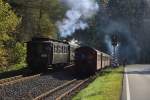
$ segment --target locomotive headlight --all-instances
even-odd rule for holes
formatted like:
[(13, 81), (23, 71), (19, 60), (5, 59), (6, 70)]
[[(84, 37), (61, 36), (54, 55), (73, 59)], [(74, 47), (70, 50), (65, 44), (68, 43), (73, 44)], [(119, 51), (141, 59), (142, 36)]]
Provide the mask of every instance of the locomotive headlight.
[(42, 59), (43, 58), (45, 58), (49, 55), (45, 54), (41, 54)]

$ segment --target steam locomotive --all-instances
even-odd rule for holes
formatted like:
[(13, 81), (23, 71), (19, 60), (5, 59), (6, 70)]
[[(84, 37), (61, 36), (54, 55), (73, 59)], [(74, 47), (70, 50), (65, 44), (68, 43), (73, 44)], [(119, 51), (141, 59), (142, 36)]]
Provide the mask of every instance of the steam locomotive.
[(90, 47), (82, 46), (72, 45), (67, 42), (60, 41), (52, 39), (46, 38), (33, 38), (31, 41), (27, 42), (27, 63), (30, 69), (34, 71), (47, 71), (49, 67), (50, 68), (55, 69), (59, 68), (63, 68), (62, 64), (63, 65), (68, 65), (73, 63), (75, 64), (74, 69), (75, 72), (79, 75), (89, 75), (93, 74), (98, 70), (100, 70), (106, 67), (106, 66), (110, 66), (111, 62), (111, 56), (108, 55), (95, 49)]
[(27, 43), (27, 58), (26, 60), (28, 65), (31, 70), (36, 71), (47, 71), (48, 67), (49, 68), (55, 69), (60, 68), (64, 65), (67, 65), (72, 63), (73, 61), (74, 63), (74, 51), (77, 47), (77, 46), (69, 44), (70, 43), (66, 42), (55, 40), (54, 39), (39, 37), (41, 38), (32, 38), (32, 40), (28, 42)]

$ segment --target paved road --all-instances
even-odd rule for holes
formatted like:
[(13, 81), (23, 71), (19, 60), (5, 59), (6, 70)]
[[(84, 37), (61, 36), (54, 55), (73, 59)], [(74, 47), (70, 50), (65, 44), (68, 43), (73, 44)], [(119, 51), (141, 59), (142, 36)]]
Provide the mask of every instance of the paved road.
[(150, 65), (129, 65), (131, 66), (127, 66), (125, 69), (124, 81), (123, 86), (122, 100), (150, 100)]

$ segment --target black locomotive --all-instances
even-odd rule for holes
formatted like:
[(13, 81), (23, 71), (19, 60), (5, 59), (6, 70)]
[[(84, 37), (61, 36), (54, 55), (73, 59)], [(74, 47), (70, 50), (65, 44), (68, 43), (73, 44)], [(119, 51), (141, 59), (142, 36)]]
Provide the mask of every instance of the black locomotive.
[(48, 38), (41, 37), (39, 38), (32, 38), (32, 40), (28, 42), (27, 43), (27, 58), (26, 58), (28, 66), (29, 66), (31, 70), (36, 71), (47, 71), (48, 68), (52, 68), (53, 69), (61, 67), (64, 65), (67, 65), (73, 62), (74, 62), (74, 51), (77, 47), (78, 46), (71, 45), (67, 42), (60, 41)]

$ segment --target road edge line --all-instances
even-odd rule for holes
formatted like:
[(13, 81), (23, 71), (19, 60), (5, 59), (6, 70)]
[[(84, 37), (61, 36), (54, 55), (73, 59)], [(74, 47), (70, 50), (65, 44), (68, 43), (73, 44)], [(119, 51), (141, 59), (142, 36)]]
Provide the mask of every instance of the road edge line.
[(127, 69), (125, 67), (125, 71), (126, 81), (126, 90), (127, 100), (131, 100), (130, 93), (129, 85), (129, 81), (127, 73)]

